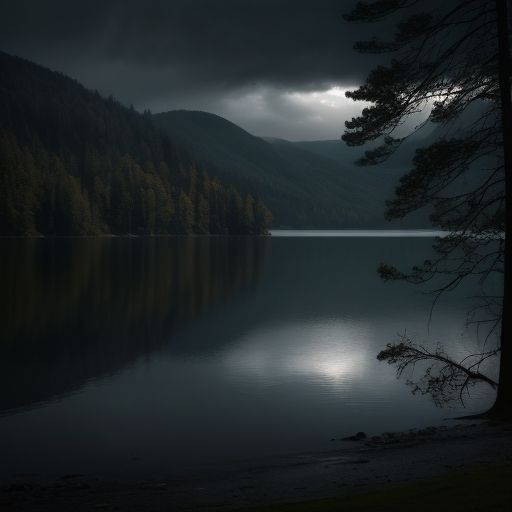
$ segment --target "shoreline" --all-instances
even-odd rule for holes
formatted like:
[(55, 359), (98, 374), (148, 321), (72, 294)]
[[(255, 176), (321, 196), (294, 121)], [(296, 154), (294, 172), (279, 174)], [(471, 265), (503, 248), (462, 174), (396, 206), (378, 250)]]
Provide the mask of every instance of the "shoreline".
[(0, 483), (0, 510), (23, 512), (51, 510), (57, 512), (101, 509), (130, 511), (189, 510), (231, 510), (249, 507), (298, 502), (350, 495), (396, 484), (442, 476), (454, 470), (478, 465), (510, 463), (512, 459), (512, 424), (486, 422), (456, 425), (452, 427), (431, 427), (403, 432), (388, 433), (357, 440), (335, 440), (332, 450), (313, 453), (300, 453), (239, 465), (222, 467), (215, 471), (190, 473), (171, 477), (163, 475), (137, 480), (103, 479), (95, 475), (65, 475), (50, 481), (40, 478), (19, 476)]
[(265, 233), (256, 234), (244, 233), (231, 234), (227, 233), (158, 233), (153, 234), (141, 233), (105, 233), (76, 235), (68, 234), (48, 234), (0, 235), (0, 239), (81, 239), (124, 238), (132, 239), (163, 238), (222, 237), (226, 238), (249, 237), (262, 238), (266, 237), (287, 238), (293, 237), (322, 238), (383, 238), (431, 238), (448, 236), (451, 232), (428, 228), (364, 228), (354, 227), (352, 228), (280, 228), (270, 229)]

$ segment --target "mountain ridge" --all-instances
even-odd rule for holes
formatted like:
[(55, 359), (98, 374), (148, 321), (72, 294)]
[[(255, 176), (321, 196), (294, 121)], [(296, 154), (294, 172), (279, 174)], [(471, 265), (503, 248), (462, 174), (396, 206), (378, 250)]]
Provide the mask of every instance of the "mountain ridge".
[[(155, 122), (173, 138), (197, 157), (199, 162), (208, 161), (215, 166), (219, 176), (234, 183), (242, 190), (250, 189), (267, 203), (274, 215), (275, 227), (312, 228), (391, 227), (383, 216), (386, 199), (390, 197), (402, 170), (382, 173), (374, 169), (362, 169), (355, 166), (353, 162), (359, 155), (345, 162), (307, 147), (309, 143), (294, 142), (283, 139), (258, 137), (218, 115), (201, 111), (181, 109), (152, 115)], [(339, 140), (340, 147), (345, 145)]]
[(244, 197), (230, 183), (224, 184), (217, 178), (208, 176), (208, 162), (200, 168), (194, 167), (192, 157), (154, 124), (149, 113), (141, 114), (122, 105), (111, 97), (105, 99), (96, 91), (89, 90), (73, 79), (27, 60), (0, 51), (0, 235), (91, 235), (106, 234), (262, 234), (267, 231), (271, 217), (265, 205), (246, 193)]

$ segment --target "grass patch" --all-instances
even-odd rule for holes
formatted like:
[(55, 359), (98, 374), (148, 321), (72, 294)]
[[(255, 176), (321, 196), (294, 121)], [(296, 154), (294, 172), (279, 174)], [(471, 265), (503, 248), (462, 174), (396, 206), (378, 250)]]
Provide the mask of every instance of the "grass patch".
[(461, 512), (498, 512), (512, 510), (512, 464), (474, 466), (467, 469), (453, 471), (443, 476), (402, 484), (390, 484), (373, 491), (313, 501), (268, 506), (256, 508), (244, 509), (248, 512), (328, 512), (334, 511), (347, 512), (364, 512), (368, 511), (393, 512), (409, 510), (413, 512), (434, 512), (438, 511)]

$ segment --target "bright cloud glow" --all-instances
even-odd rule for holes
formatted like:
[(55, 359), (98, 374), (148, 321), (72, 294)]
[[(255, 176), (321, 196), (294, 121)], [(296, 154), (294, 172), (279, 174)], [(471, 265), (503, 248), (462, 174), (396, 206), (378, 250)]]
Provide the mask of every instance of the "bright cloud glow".
[(355, 102), (344, 95), (347, 91), (357, 88), (357, 86), (350, 87), (332, 86), (324, 90), (310, 91), (294, 91), (258, 84), (249, 87), (229, 92), (224, 91), (202, 95), (194, 95), (171, 100), (167, 96), (145, 103), (144, 108), (149, 107), (154, 113), (176, 109), (202, 110), (219, 115), (237, 124), (252, 134), (264, 137), (276, 137), (294, 141), (301, 140), (338, 140), (345, 129), (345, 121), (360, 114), (363, 108), (368, 105), (363, 102)]
[(359, 115), (365, 104), (351, 100), (345, 96), (346, 91), (355, 88), (337, 86), (321, 91), (292, 91), (263, 86), (256, 86), (252, 88), (235, 92), (223, 97), (214, 105), (210, 106), (197, 103), (186, 108), (201, 109), (215, 113), (228, 119), (241, 126), (254, 135), (283, 138), (290, 140), (331, 140), (338, 139), (344, 131), (344, 124), (347, 119)]
[(348, 100), (345, 93), (351, 89), (346, 89), (339, 87), (334, 87), (325, 91), (305, 92), (297, 92), (285, 93), (285, 97), (290, 101), (311, 107), (313, 106), (322, 107), (327, 107), (333, 109), (341, 109), (346, 108), (348, 102), (352, 102), (352, 100)]

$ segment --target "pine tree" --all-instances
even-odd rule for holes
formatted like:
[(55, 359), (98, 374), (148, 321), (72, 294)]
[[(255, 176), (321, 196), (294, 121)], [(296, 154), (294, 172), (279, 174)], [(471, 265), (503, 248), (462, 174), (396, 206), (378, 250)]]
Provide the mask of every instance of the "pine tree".
[(178, 227), (178, 233), (183, 234), (192, 234), (194, 226), (194, 209), (193, 204), (186, 192), (182, 190), (180, 193), (178, 201), (177, 219)]
[(0, 89), (2, 93), (0, 104), (0, 235), (70, 235), (113, 233), (118, 234), (229, 233), (228, 218), (233, 232), (243, 232), (242, 209), (237, 207), (229, 214), (227, 188), (216, 178), (210, 179), (205, 168), (199, 171), (188, 153), (176, 147), (166, 134), (155, 125), (149, 111), (142, 115), (130, 108), (126, 108), (111, 97), (106, 99), (64, 76), (21, 59), (0, 52)]
[[(349, 121), (343, 139), (350, 145), (358, 146), (370, 141), (382, 140), (382, 144), (368, 151), (360, 161), (362, 165), (380, 164), (399, 149), (406, 137), (398, 135), (404, 120), (430, 108), (429, 121), (440, 126), (444, 134), (430, 146), (416, 150), (412, 169), (400, 181), (394, 199), (388, 202), (387, 218), (401, 218), (423, 207), (430, 207), (433, 225), (452, 233), (435, 241), (437, 257), (413, 268), (411, 272), (402, 272), (390, 265), (381, 265), (380, 272), (385, 279), (402, 279), (416, 283), (426, 282), (441, 275), (448, 279), (438, 290), (439, 294), (451, 290), (467, 277), (477, 275), (483, 278), (505, 272), (505, 292), (501, 317), (501, 348), (477, 355), (475, 364), (501, 350), (501, 366), (498, 396), (493, 412), (511, 415), (512, 374), (510, 294), (512, 290), (511, 266), (512, 248), (511, 244), (512, 208), (505, 209), (505, 202), (511, 200), (512, 151), (509, 143), (512, 119), (510, 103), (510, 60), (507, 29), (507, 9), (505, 0), (464, 0), (433, 6), (429, 3), (410, 0), (376, 0), (370, 2), (360, 1), (346, 19), (358, 22), (376, 22), (396, 14), (402, 16), (392, 41), (374, 39), (356, 44), (356, 49), (365, 53), (392, 53), (394, 57), (388, 66), (380, 66), (371, 72), (363, 86), (346, 94), (352, 99), (371, 103), (360, 116)], [(423, 391), (436, 391), (440, 382), (462, 392), (473, 379), (473, 374), (451, 365), (455, 379), (431, 372), (427, 377)], [(402, 341), (389, 346), (379, 357), (400, 366), (411, 353), (409, 344)]]

